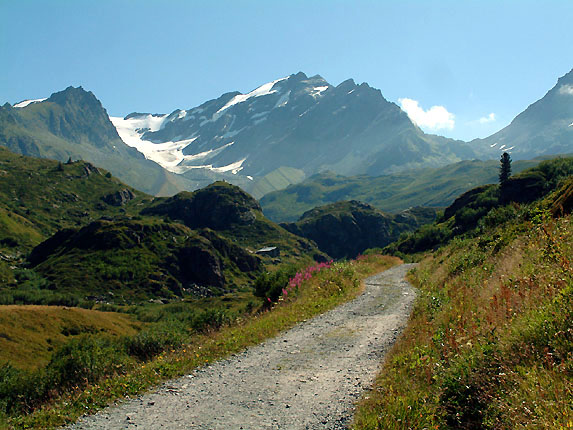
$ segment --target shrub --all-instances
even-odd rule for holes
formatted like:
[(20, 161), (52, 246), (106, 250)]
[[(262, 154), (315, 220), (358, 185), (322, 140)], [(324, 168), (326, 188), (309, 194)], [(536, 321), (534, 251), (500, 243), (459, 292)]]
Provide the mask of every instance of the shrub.
[(446, 223), (440, 224), (428, 224), (423, 226), (413, 233), (404, 235), (397, 243), (389, 246), (385, 250), (404, 253), (408, 254), (420, 252), (428, 250), (444, 244), (451, 238), (452, 232)]
[(266, 298), (273, 302), (277, 301), (283, 290), (289, 282), (289, 280), (295, 276), (297, 272), (297, 268), (294, 266), (288, 266), (290, 267), (280, 269), (273, 273), (265, 272), (258, 276), (254, 284), (256, 296)]
[(171, 323), (163, 323), (142, 331), (133, 336), (125, 338), (125, 342), (128, 354), (134, 356), (143, 361), (148, 360), (167, 350), (180, 347), (184, 340), (183, 329), (173, 322)]
[(7, 414), (12, 414), (29, 410), (41, 399), (45, 397), (47, 389), (43, 372), (39, 371), (35, 372), (29, 372), (18, 369), (7, 363), (0, 365), (0, 410)]
[(67, 342), (56, 350), (46, 368), (47, 376), (51, 386), (64, 388), (97, 381), (102, 377), (121, 372), (128, 362), (128, 358), (121, 344), (107, 337), (88, 335), (82, 335)]
[(213, 329), (217, 329), (224, 325), (229, 323), (232, 321), (233, 317), (224, 310), (216, 309), (207, 309), (193, 319), (192, 328), (198, 331), (207, 331)]

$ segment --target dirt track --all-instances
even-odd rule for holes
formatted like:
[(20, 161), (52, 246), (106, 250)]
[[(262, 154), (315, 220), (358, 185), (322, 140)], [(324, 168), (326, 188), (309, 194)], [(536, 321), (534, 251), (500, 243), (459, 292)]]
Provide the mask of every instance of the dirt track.
[(227, 359), (197, 370), (189, 375), (165, 384), (155, 391), (105, 410), (91, 417), (85, 417), (70, 429), (263, 429), (346, 429), (353, 415), (353, 405), (363, 390), (371, 384), (384, 355), (406, 323), (416, 292), (403, 278), (412, 265), (401, 265), (367, 279), (365, 292), (354, 300), (327, 313), (300, 324), (279, 336)]

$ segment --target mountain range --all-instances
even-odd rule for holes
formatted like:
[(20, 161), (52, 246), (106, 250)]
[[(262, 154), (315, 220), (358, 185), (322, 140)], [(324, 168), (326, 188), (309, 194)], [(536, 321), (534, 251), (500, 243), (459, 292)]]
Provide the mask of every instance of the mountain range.
[(156, 195), (172, 195), (181, 190), (194, 190), (221, 179), (239, 186), (257, 198), (321, 172), (331, 171), (339, 175), (359, 175), (378, 176), (417, 168), (436, 167), (470, 159), (497, 159), (501, 151), (510, 150), (514, 159), (526, 159), (541, 155), (573, 152), (573, 70), (560, 79), (545, 97), (530, 106), (507, 127), (488, 138), (464, 142), (424, 133), (397, 105), (385, 99), (380, 91), (364, 83), (359, 85), (350, 79), (334, 87), (318, 75), (310, 77), (301, 72), (265, 84), (246, 94), (231, 92), (192, 108), (176, 110), (169, 114), (132, 113), (124, 117), (110, 117), (94, 95), (80, 88), (70, 87), (45, 99), (31, 100), (0, 107), (0, 143), (19, 153), (62, 160), (82, 158), (107, 169), (131, 186)]
[(125, 144), (119, 136), (101, 103), (92, 93), (81, 88), (69, 87), (63, 91), (52, 94), (50, 98), (18, 103), (12, 106), (8, 103), (0, 107), (0, 143), (15, 152), (25, 155), (66, 161), (70, 158), (74, 160), (82, 159), (107, 169), (130, 185), (147, 192), (159, 195), (171, 195), (186, 185), (182, 180), (164, 169), (156, 163), (145, 158), (143, 154)]
[(193, 178), (197, 169), (206, 169), (220, 173), (228, 172), (253, 181), (259, 178), (281, 172), (286, 168), (296, 169), (306, 176), (325, 170), (332, 170), (342, 174), (377, 174), (421, 166), (435, 166), (476, 156), (468, 144), (423, 133), (398, 106), (386, 100), (379, 91), (365, 84), (358, 85), (352, 80), (348, 80), (335, 87), (319, 76), (308, 77), (302, 72), (265, 84), (247, 94), (229, 93), (189, 110), (177, 110), (168, 115), (158, 115), (133, 113), (125, 117), (112, 119), (124, 141), (138, 149), (171, 171)]

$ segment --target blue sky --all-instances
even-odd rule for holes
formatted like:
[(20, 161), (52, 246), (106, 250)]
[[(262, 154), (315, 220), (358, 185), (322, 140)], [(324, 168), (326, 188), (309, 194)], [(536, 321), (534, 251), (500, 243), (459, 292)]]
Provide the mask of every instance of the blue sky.
[(425, 131), (466, 140), (489, 135), (505, 126), (519, 113), (554, 86), (557, 79), (573, 68), (573, 0), (526, 1), (455, 1), (429, 0), (421, 1), (229, 0), (189, 1), (103, 0), (0, 0), (0, 103), (15, 103), (24, 99), (45, 97), (70, 85), (81, 85), (98, 97), (111, 115), (125, 115), (133, 111), (167, 113), (177, 108), (189, 108), (230, 91), (247, 92), (264, 83), (300, 71), (310, 75), (319, 74), (335, 86), (349, 77), (378, 88), (387, 99), (403, 106)]

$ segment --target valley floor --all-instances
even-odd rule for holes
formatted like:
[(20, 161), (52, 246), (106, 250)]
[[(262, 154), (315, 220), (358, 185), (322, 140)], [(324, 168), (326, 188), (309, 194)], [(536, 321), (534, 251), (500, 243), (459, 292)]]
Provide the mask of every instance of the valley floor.
[(354, 404), (364, 389), (371, 385), (383, 357), (406, 324), (416, 292), (403, 278), (412, 265), (400, 265), (367, 279), (365, 292), (354, 300), (322, 315), (302, 323), (279, 336), (227, 359), (199, 369), (189, 375), (165, 384), (156, 391), (102, 411), (94, 416), (84, 418), (68, 429), (72, 430), (140, 428), (258, 429), (277, 428), (300, 429), (345, 429), (351, 422)]

